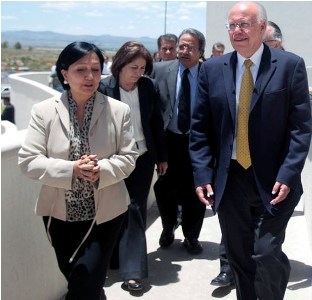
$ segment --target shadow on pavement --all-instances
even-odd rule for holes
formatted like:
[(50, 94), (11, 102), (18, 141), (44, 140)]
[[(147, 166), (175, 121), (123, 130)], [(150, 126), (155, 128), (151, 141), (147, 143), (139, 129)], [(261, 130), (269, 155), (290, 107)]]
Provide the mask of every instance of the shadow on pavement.
[(219, 287), (215, 289), (212, 293), (212, 296), (216, 298), (222, 298), (230, 294), (233, 289), (235, 289), (235, 287), (233, 284), (232, 286), (224, 287)]
[(296, 290), (306, 288), (310, 288), (312, 285), (312, 266), (304, 264), (304, 263), (298, 261), (292, 260), (290, 260), (291, 270), (289, 281), (289, 285), (288, 285), (287, 289), (292, 290)]

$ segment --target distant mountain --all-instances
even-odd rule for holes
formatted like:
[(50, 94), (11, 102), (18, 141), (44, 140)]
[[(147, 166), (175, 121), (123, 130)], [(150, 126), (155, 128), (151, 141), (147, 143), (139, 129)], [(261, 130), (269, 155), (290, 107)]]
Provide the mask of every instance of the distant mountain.
[(104, 50), (116, 51), (118, 49), (127, 41), (138, 41), (144, 44), (144, 45), (149, 51), (153, 52), (157, 50), (157, 39), (146, 37), (142, 37), (138, 38), (107, 35), (102, 35), (98, 36), (92, 35), (75, 35), (63, 34), (50, 31), (31, 31), (25, 30), (23, 31), (7, 31), (1, 32), (1, 42), (8, 42), (9, 47), (13, 47), (17, 42), (21, 43), (23, 48), (31, 47), (54, 48), (64, 48), (68, 44), (74, 41), (82, 41), (91, 42), (95, 44), (100, 48)]

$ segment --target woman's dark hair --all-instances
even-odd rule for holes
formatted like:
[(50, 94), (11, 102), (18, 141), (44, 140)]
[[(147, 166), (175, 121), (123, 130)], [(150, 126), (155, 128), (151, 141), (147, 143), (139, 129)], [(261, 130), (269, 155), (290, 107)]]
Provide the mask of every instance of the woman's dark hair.
[(130, 41), (128, 41), (119, 49), (114, 57), (111, 68), (112, 75), (116, 78), (118, 78), (121, 70), (124, 66), (130, 63), (135, 59), (141, 57), (146, 60), (146, 65), (144, 75), (148, 75), (152, 72), (153, 68), (153, 60), (152, 56), (148, 50), (144, 47), (144, 45), (138, 42)]
[(56, 68), (57, 76), (62, 85), (65, 91), (69, 89), (69, 85), (64, 83), (64, 78), (61, 72), (61, 70), (68, 70), (69, 66), (77, 61), (86, 55), (91, 52), (95, 52), (99, 59), (100, 60), (101, 72), (102, 74), (103, 68), (104, 58), (102, 53), (100, 49), (95, 45), (91, 43), (85, 42), (73, 42), (65, 47), (60, 54), (56, 63)]

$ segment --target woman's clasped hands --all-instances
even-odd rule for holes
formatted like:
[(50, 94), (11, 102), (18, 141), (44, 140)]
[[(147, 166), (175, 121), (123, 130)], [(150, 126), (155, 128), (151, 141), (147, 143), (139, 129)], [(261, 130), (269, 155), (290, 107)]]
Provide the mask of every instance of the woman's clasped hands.
[(74, 166), (74, 176), (82, 178), (85, 180), (92, 182), (96, 182), (99, 178), (99, 172), (100, 168), (98, 164), (96, 163), (98, 162), (97, 155), (83, 155), (79, 160), (75, 161)]

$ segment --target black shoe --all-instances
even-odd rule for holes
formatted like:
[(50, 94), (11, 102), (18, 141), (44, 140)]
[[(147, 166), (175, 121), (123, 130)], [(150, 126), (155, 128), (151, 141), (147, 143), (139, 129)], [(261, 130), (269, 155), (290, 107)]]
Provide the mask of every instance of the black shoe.
[(174, 239), (174, 232), (173, 230), (169, 230), (163, 229), (159, 240), (159, 244), (160, 246), (165, 248), (168, 247), (173, 243)]
[(222, 287), (224, 287), (229, 286), (234, 284), (234, 282), (233, 275), (231, 273), (229, 274), (225, 272), (221, 272), (218, 276), (211, 281), (211, 285)]
[(202, 252), (203, 250), (202, 246), (197, 239), (190, 240), (186, 238), (185, 239), (183, 243), (183, 244), (186, 248), (189, 253), (194, 254), (198, 254)]
[(122, 287), (130, 291), (139, 291), (143, 290), (143, 285), (141, 281), (134, 279), (130, 279), (132, 280), (125, 281), (122, 285)]

